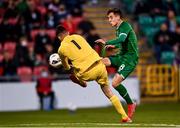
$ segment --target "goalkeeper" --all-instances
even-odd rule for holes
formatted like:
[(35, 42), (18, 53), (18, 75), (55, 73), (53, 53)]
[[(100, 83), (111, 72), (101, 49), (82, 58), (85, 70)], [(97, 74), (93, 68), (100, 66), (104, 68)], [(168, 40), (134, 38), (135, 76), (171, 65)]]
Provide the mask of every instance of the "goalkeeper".
[(107, 66), (112, 66), (118, 68), (118, 70), (114, 77), (112, 82), (112, 86), (118, 91), (120, 95), (124, 98), (128, 105), (128, 115), (132, 120), (132, 117), (135, 111), (136, 104), (134, 103), (133, 102), (128, 93), (125, 87), (120, 83), (125, 79), (129, 76), (129, 75), (135, 68), (138, 62), (138, 53), (137, 40), (136, 35), (131, 26), (129, 23), (122, 20), (122, 14), (120, 9), (114, 8), (107, 11), (108, 20), (111, 26), (116, 27), (116, 39), (107, 41), (102, 40), (104, 39), (99, 39), (94, 42), (96, 42), (102, 44), (104, 44), (107, 51), (114, 51), (111, 49), (119, 49), (118, 52), (114, 53), (109, 57), (107, 57), (103, 58), (103, 63)]
[[(106, 97), (110, 99), (111, 102), (116, 109), (119, 114), (121, 114), (122, 118), (122, 122), (132, 122), (130, 118), (126, 115), (126, 113), (123, 108), (118, 97), (112, 93), (109, 84), (107, 72), (105, 66), (101, 60), (100, 56), (95, 52), (82, 36), (78, 35), (69, 35), (69, 32), (62, 26), (57, 26), (56, 32), (57, 34), (58, 39), (62, 41), (60, 46), (58, 50), (63, 65), (66, 70), (71, 70), (73, 74), (70, 78), (73, 82), (77, 83), (83, 87), (86, 87), (86, 81), (90, 81), (94, 80), (100, 85), (103, 92), (106, 96)], [(70, 66), (69, 61), (71, 62), (72, 66)]]

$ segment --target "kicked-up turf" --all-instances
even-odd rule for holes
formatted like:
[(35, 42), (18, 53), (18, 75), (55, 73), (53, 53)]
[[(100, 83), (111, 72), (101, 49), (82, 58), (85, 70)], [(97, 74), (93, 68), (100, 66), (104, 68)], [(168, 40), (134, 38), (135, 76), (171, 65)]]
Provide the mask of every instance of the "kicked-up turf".
[(117, 127), (180, 127), (180, 103), (161, 103), (157, 104), (154, 103), (150, 104), (142, 104), (137, 107), (135, 115), (133, 121), (133, 123), (128, 124), (124, 124), (120, 123), (120, 116), (118, 115), (113, 107), (102, 108), (84, 109), (79, 109), (75, 112), (71, 114), (68, 110), (64, 110), (42, 111), (37, 111), (15, 112), (0, 112), (0, 127), (79, 127), (110, 127), (108, 128)]

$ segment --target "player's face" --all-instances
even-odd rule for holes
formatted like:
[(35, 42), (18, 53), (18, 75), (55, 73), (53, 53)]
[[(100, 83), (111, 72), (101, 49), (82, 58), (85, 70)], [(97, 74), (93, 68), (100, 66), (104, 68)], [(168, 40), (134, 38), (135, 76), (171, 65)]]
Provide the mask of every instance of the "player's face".
[(111, 25), (111, 26), (115, 27), (113, 26), (118, 26), (118, 25), (120, 21), (121, 20), (119, 15), (116, 15), (112, 12), (108, 14), (108, 20)]

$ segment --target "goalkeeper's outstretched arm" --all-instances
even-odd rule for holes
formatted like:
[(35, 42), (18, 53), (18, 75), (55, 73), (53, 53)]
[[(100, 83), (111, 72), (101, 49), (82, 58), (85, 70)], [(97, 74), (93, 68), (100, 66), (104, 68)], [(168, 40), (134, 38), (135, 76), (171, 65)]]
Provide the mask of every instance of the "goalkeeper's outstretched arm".
[(60, 54), (60, 59), (61, 57), (62, 64), (65, 70), (70, 70), (71, 68), (71, 67), (68, 62), (68, 58), (62, 54)]

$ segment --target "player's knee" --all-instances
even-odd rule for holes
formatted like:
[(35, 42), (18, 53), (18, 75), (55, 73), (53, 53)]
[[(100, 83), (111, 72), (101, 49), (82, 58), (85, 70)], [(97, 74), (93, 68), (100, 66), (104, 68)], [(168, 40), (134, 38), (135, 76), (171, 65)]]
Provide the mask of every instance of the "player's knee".
[(113, 96), (114, 95), (109, 86), (101, 86), (101, 88), (103, 91), (103, 92), (106, 96), (107, 97), (109, 98)]
[(112, 82), (112, 86), (115, 88), (120, 85), (123, 80), (124, 79), (120, 76), (122, 75), (119, 75), (117, 72), (114, 77)]
[(119, 85), (121, 84), (119, 83), (118, 83), (114, 81), (112, 83), (113, 88), (115, 88)]

